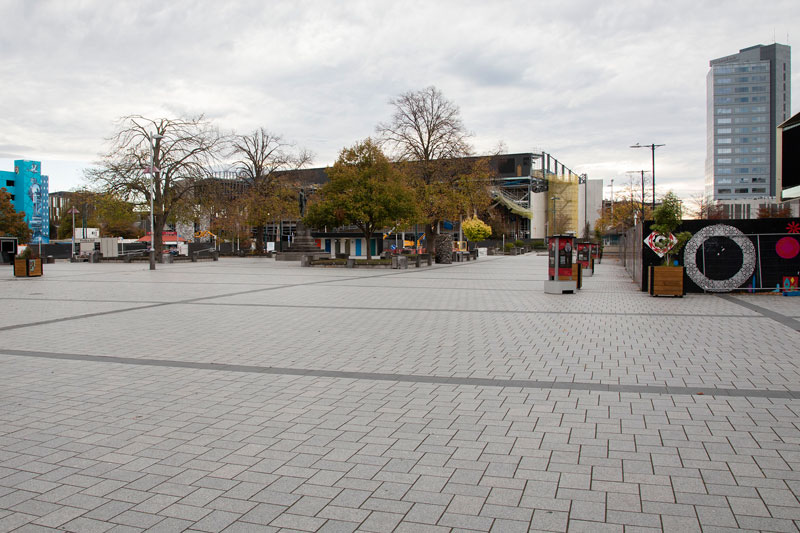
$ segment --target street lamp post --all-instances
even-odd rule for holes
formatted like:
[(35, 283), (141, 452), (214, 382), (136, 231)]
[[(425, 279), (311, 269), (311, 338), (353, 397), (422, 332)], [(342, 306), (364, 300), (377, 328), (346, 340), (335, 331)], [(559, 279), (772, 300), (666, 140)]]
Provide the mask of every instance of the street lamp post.
[(579, 184), (584, 184), (584, 226), (583, 230), (584, 234), (584, 238), (589, 238), (589, 233), (587, 229), (588, 223), (588, 177), (586, 173), (579, 175)]
[(638, 143), (635, 145), (630, 145), (631, 148), (651, 148), (651, 162), (652, 166), (651, 170), (652, 182), (652, 206), (653, 212), (655, 209), (655, 179), (654, 158), (655, 150), (656, 148), (665, 146), (665, 144), (656, 144), (652, 143), (647, 145), (641, 145)]
[(71, 259), (74, 258), (74, 254), (75, 248), (74, 250), (75, 232), (75, 214), (80, 213), (74, 206), (67, 212), (72, 214), (72, 237), (71, 241), (72, 245), (71, 252)]
[(154, 215), (155, 178), (155, 174), (156, 170), (155, 165), (155, 142), (163, 138), (163, 135), (152, 133), (147, 137), (151, 147), (151, 158), (150, 173), (151, 177), (150, 196), (150, 228), (151, 232), (150, 247), (150, 270), (155, 270), (155, 249), (154, 244), (155, 238)]

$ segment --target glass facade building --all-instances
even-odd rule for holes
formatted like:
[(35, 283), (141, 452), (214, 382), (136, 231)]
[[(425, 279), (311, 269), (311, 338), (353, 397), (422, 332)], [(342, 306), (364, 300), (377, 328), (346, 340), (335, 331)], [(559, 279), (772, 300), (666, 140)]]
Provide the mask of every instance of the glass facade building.
[(776, 197), (776, 127), (791, 115), (791, 79), (790, 46), (774, 44), (769, 46), (758, 45), (743, 49), (739, 53), (712, 60), (707, 78), (707, 151), (705, 175), (705, 197), (715, 200), (734, 200)]

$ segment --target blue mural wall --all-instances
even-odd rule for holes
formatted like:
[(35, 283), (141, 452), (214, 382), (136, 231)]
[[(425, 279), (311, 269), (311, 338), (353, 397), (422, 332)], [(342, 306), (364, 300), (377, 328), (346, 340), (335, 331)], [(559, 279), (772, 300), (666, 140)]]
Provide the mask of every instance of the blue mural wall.
[(12, 203), (16, 211), (25, 213), (25, 219), (33, 233), (30, 243), (49, 243), (49, 178), (41, 174), (41, 163), (37, 161), (15, 160), (14, 165), (14, 172), (0, 171), (0, 186), (6, 189), (13, 197)]

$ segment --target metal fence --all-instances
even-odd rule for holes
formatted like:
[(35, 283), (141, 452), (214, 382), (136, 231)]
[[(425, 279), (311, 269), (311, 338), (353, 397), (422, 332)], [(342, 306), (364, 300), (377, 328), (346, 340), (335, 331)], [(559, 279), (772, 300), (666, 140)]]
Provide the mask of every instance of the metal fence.
[(620, 245), (621, 249), (621, 259), (626, 269), (629, 274), (637, 284), (641, 285), (642, 281), (642, 273), (643, 257), (642, 259), (643, 227), (642, 223), (628, 229), (622, 237)]

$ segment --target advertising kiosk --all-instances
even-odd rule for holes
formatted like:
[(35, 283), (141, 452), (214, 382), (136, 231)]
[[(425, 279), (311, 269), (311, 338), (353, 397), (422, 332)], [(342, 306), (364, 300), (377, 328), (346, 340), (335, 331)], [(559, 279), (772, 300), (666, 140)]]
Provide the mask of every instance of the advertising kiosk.
[(597, 243), (593, 243), (591, 244), (592, 256), (596, 264), (600, 264), (601, 262), (601, 256), (600, 245)]
[(570, 235), (555, 235), (548, 237), (548, 279), (544, 283), (544, 292), (550, 294), (555, 294), (574, 293), (578, 288), (577, 280), (573, 270), (573, 266), (572, 255), (574, 247), (574, 237)]
[(582, 266), (582, 276), (592, 276), (594, 272), (594, 258), (592, 254), (592, 243), (587, 241), (582, 241), (576, 243), (577, 256), (576, 261)]

